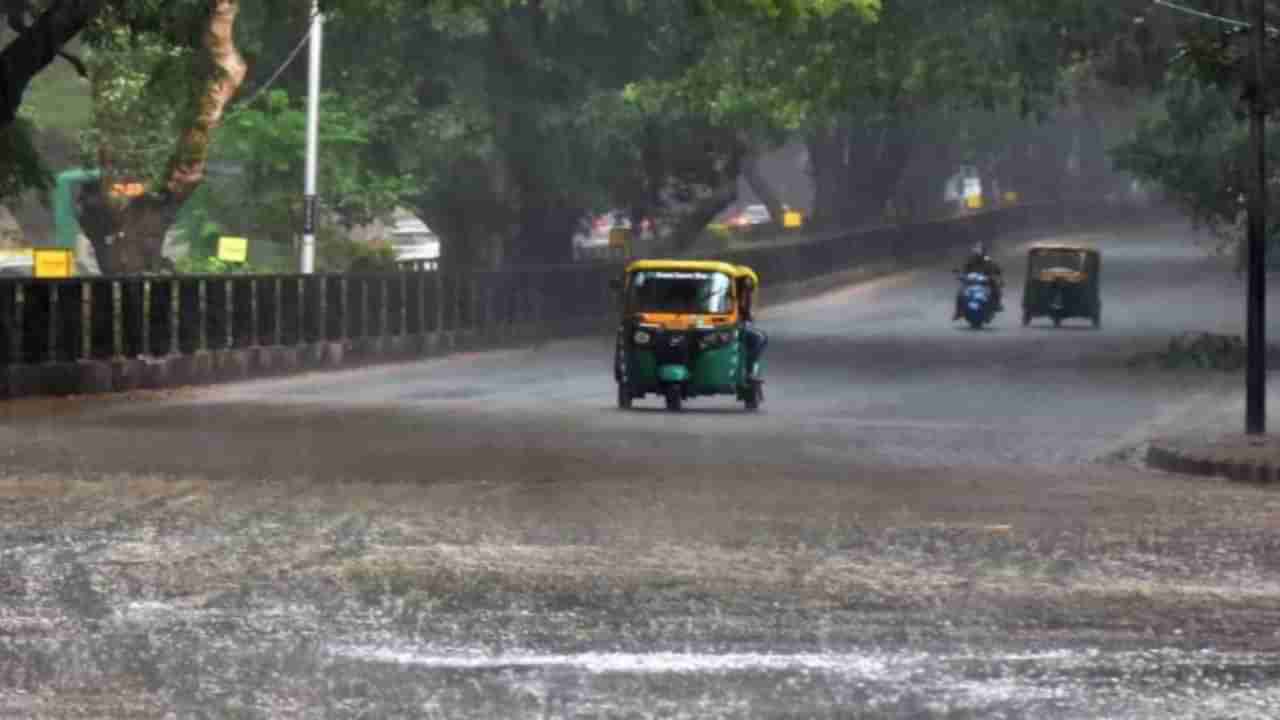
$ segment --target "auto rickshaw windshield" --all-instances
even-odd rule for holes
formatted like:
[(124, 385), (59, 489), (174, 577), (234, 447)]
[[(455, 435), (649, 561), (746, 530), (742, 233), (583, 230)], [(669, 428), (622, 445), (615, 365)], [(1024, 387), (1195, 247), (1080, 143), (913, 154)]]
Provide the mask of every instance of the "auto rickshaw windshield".
[(1048, 270), (1067, 270), (1077, 272), (1085, 271), (1087, 253), (1083, 251), (1063, 248), (1037, 251), (1030, 255), (1031, 270), (1033, 274)]
[(723, 273), (715, 272), (680, 271), (638, 271), (632, 275), (627, 306), (634, 312), (649, 312), (695, 314), (715, 314), (732, 312), (731, 279)]

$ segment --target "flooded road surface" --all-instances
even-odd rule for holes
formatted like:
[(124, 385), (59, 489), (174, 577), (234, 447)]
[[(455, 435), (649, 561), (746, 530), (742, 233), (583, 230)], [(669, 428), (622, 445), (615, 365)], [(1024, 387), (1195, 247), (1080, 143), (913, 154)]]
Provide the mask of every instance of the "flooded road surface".
[[(337, 657), (365, 664), (396, 677), (395, 683), (417, 686), (424, 708), (453, 717), (487, 717), (487, 699), (506, 697), (528, 717), (736, 717), (1091, 718), (1108, 717), (1229, 718), (1273, 718), (1280, 705), (1280, 658), (1270, 655), (1162, 650), (1104, 653), (1092, 649), (1009, 654), (984, 652), (928, 653), (858, 652), (786, 653), (589, 653), (574, 655), (505, 654), (492, 656), (463, 652), (398, 651), (346, 647), (332, 650)], [(451, 701), (435, 704), (429, 698), (444, 696)]]
[(1242, 332), (1244, 281), (1194, 245), (1186, 227), (1163, 225), (1071, 236), (1102, 246), (1104, 326), (1022, 327), (1018, 311), (1025, 246), (1000, 247), (1009, 281), (1006, 313), (981, 333), (951, 323), (951, 263), (882, 278), (763, 312), (760, 323), (770, 334), (765, 408), (749, 414), (728, 399), (695, 399), (678, 415), (651, 398), (619, 412), (610, 373), (612, 338), (590, 338), (399, 365), (128, 397), (21, 401), (0, 406), (0, 717), (487, 717), (1280, 718), (1280, 491), (1150, 472), (1135, 461), (1152, 433), (1223, 431), (1243, 422), (1240, 375), (1130, 368), (1129, 360), (1185, 331)]

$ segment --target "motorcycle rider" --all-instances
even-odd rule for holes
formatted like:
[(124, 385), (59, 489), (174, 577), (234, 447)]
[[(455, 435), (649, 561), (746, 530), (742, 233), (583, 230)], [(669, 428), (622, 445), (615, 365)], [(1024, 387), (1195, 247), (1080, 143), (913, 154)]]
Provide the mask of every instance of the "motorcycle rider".
[[(984, 242), (979, 241), (973, 246), (972, 250), (961, 271), (962, 277), (971, 273), (980, 273), (986, 275), (990, 280), (990, 285), (992, 292), (992, 301), (997, 312), (1004, 310), (1002, 300), (1003, 279), (1001, 267), (988, 255)], [(959, 320), (962, 316), (962, 293), (958, 293), (956, 299), (953, 320)]]

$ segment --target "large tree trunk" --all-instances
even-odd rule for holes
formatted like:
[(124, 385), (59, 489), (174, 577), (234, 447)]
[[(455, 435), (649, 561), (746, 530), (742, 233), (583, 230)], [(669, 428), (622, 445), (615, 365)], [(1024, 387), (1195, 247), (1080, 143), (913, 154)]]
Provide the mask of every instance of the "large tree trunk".
[(785, 208), (778, 193), (761, 170), (762, 151), (754, 148), (748, 152), (743, 162), (743, 171), (746, 180), (751, 189), (769, 211), (773, 223), (779, 226), (783, 223)]
[[(0, 129), (7, 128), (14, 122), (26, 91), (32, 79), (59, 56), (63, 47), (97, 16), (106, 4), (105, 0), (54, 0), (43, 13), (0, 52)], [(21, 24), (25, 23), (24, 12), (12, 16)], [(16, 9), (5, 8), (6, 14), (12, 14)]]
[(549, 202), (535, 206), (522, 208), (520, 226), (510, 255), (512, 263), (525, 264), (559, 264), (571, 262), (573, 258), (572, 238), (583, 214), (583, 210), (572, 208), (562, 202)]
[(846, 201), (844, 182), (846, 175), (845, 167), (847, 135), (838, 128), (816, 131), (808, 139), (806, 145), (808, 151), (810, 171), (814, 185), (814, 206), (811, 213), (811, 224), (820, 228), (835, 227), (839, 225), (843, 206)]
[(954, 145), (937, 139), (920, 147), (904, 170), (895, 201), (900, 221), (922, 221), (942, 214), (947, 207), (944, 198), (945, 182), (957, 163)]
[(680, 216), (669, 238), (669, 242), (676, 252), (683, 252), (692, 246), (714, 218), (737, 200), (737, 191), (738, 185), (736, 177), (729, 177), (708, 194), (696, 200), (691, 208)]
[[(247, 67), (235, 44), (234, 27), (239, 8), (239, 0), (209, 0), (209, 15), (203, 38), (202, 48), (209, 67), (208, 76), (194, 101), (194, 113), (178, 140), (162, 185), (139, 197), (105, 203), (110, 215), (110, 223), (91, 223), (100, 235), (90, 235), (103, 271), (111, 273), (135, 273), (166, 270), (163, 254), (164, 238), (185, 202), (203, 182), (214, 131), (220, 125), (225, 109), (243, 83)], [(103, 173), (102, 188), (105, 193), (119, 178), (114, 176), (109, 149), (104, 142), (100, 151)]]
[(810, 138), (809, 147), (815, 185), (814, 223), (820, 227), (835, 228), (851, 228), (882, 221), (889, 202), (895, 195), (904, 171), (911, 157), (912, 130), (900, 126), (904, 120), (900, 119), (852, 127), (844, 127), (822, 132)]
[(842, 225), (847, 229), (883, 222), (891, 199), (895, 196), (911, 155), (913, 131), (901, 124), (906, 120), (901, 118), (861, 129), (855, 134), (849, 166), (851, 197)]

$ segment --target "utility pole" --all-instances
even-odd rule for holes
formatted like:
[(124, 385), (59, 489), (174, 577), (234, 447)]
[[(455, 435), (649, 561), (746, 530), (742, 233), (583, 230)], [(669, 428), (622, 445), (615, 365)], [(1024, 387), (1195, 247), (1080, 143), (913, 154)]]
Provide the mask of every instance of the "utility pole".
[(321, 62), (323, 19), (319, 7), (319, 0), (313, 0), (311, 11), (311, 26), (309, 44), (308, 100), (307, 107), (303, 238), (301, 258), (301, 273), (306, 274), (314, 273), (317, 202), (317, 190), (316, 186), (321, 75)]
[(1267, 213), (1267, 170), (1265, 157), (1266, 103), (1265, 72), (1266, 0), (1254, 0), (1254, 20), (1251, 25), (1252, 90), (1250, 94), (1250, 139), (1253, 175), (1252, 190), (1248, 210), (1247, 357), (1246, 370), (1246, 433), (1252, 435), (1266, 433), (1266, 334), (1265, 330)]

